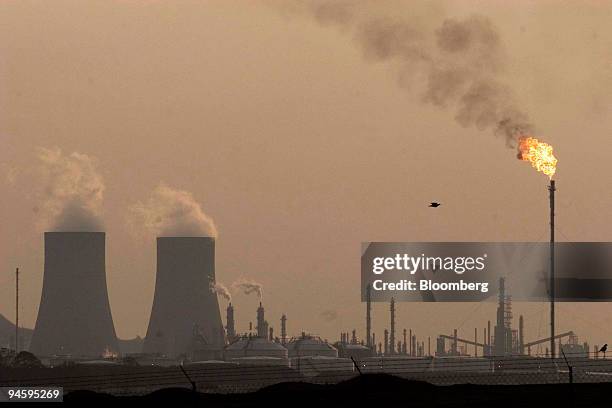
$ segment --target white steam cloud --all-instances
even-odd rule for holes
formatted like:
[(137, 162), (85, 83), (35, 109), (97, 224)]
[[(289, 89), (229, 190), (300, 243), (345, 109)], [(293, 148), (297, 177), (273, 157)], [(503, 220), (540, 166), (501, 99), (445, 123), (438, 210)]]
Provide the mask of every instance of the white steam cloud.
[(227, 287), (223, 284), (219, 282), (211, 282), (210, 285), (210, 291), (222, 297), (229, 302), (231, 302), (232, 298), (231, 294)]
[(130, 209), (131, 217), (136, 220), (150, 232), (158, 236), (173, 236), (196, 237), (202, 236), (217, 237), (217, 230), (213, 221), (203, 210), (190, 192), (175, 189), (162, 183), (153, 192), (148, 201), (135, 204)]
[(37, 211), (44, 228), (54, 231), (103, 231), (103, 225), (101, 215), (103, 196), (105, 188), (103, 180), (97, 169), (97, 161), (94, 157), (81, 153), (76, 152), (66, 155), (58, 148), (53, 149), (39, 148), (37, 154), (39, 165), (39, 175), (41, 184), (40, 199), (40, 206)]
[(249, 295), (253, 293), (256, 293), (260, 301), (263, 299), (263, 285), (255, 281), (248, 279), (240, 278), (232, 284), (232, 288), (236, 290), (240, 291), (246, 295)]

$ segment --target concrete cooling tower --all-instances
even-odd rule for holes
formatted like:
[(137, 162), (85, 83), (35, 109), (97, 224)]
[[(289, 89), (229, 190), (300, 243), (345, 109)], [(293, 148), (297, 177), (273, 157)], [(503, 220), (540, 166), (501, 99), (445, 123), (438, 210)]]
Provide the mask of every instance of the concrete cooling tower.
[(45, 246), (43, 289), (36, 323), (29, 350), (36, 355), (48, 356), (60, 354), (69, 354), (75, 356), (100, 356), (107, 350), (118, 351), (118, 345), (109, 304), (107, 289), (105, 265), (105, 232), (47, 232), (44, 234)]
[(184, 354), (188, 355), (196, 349), (204, 347), (223, 348), (225, 339), (217, 296), (210, 288), (215, 279), (215, 239), (210, 237), (158, 237), (157, 242), (157, 272), (154, 299), (143, 352), (148, 353), (160, 353), (173, 358)]

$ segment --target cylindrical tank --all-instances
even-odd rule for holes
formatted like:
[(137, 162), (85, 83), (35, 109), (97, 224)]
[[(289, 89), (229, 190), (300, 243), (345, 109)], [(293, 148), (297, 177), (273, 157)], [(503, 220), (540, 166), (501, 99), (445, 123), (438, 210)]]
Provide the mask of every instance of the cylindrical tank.
[(45, 246), (43, 287), (38, 315), (29, 351), (37, 355), (45, 356), (69, 354), (75, 356), (100, 356), (106, 351), (119, 351), (108, 298), (105, 265), (105, 232), (45, 232), (44, 237)]
[(143, 348), (144, 353), (159, 353), (173, 357), (190, 354), (194, 351), (194, 344), (205, 344), (209, 346), (217, 346), (221, 350), (225, 342), (225, 338), (217, 296), (211, 289), (211, 283), (215, 281), (215, 240), (211, 237), (158, 237), (157, 242), (157, 272), (154, 299), (148, 328)]
[(338, 350), (333, 346), (318, 337), (304, 334), (300, 337), (291, 339), (286, 346), (290, 357), (320, 356), (331, 357), (338, 357)]
[(236, 358), (251, 357), (269, 357), (283, 359), (287, 361), (288, 354), (287, 349), (280, 344), (271, 341), (266, 338), (245, 336), (237, 340), (225, 348), (225, 359), (228, 361), (232, 361)]

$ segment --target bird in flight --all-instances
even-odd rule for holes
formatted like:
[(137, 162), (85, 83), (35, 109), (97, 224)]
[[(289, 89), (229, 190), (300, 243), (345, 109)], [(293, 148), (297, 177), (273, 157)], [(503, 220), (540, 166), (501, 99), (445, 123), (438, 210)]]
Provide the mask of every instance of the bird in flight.
[(435, 208), (440, 206), (441, 204), (437, 202), (431, 202), (429, 206), (430, 207)]

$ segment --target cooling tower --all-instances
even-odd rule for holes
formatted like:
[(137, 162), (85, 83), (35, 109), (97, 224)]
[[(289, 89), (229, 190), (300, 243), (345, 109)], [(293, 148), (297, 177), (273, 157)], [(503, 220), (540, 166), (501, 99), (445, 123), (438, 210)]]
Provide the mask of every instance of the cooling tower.
[(147, 333), (144, 344), (144, 353), (159, 353), (172, 357), (188, 354), (194, 351), (194, 336), (200, 343), (221, 348), (226, 344), (217, 295), (210, 288), (215, 279), (215, 239), (210, 237), (158, 237), (157, 242), (157, 272), (154, 299)]
[(59, 354), (70, 354), (74, 356), (100, 356), (105, 350), (118, 351), (118, 345), (108, 299), (105, 265), (105, 232), (46, 232), (44, 235), (45, 245), (43, 289), (35, 329), (31, 340), (30, 351), (37, 355), (49, 356)]

